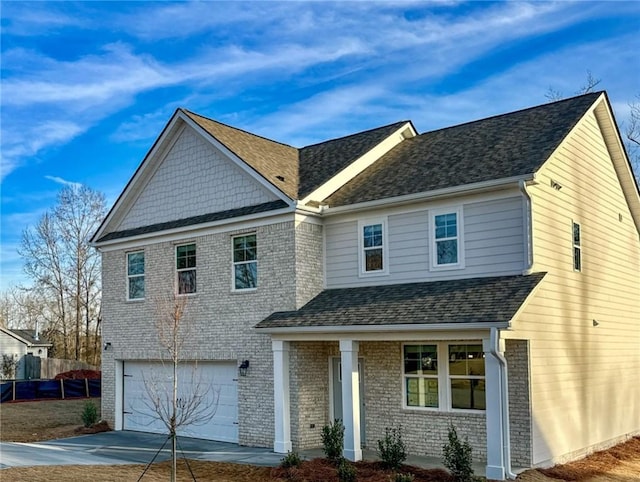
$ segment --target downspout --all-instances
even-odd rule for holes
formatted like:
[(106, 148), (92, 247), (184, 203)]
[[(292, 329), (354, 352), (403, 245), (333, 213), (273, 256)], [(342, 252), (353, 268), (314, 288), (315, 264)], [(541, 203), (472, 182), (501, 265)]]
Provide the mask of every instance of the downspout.
[(501, 411), (503, 447), (503, 458), (505, 474), (508, 479), (516, 479), (516, 474), (512, 473), (511, 462), (510, 429), (509, 422), (509, 407), (507, 365), (507, 359), (499, 352), (499, 334), (497, 328), (491, 328), (490, 333), (490, 353), (498, 362), (500, 366), (500, 381)]
[(532, 208), (532, 199), (527, 189), (526, 180), (521, 180), (518, 182), (521, 193), (522, 192), (525, 202), (523, 209), (525, 232), (525, 242), (526, 260), (523, 275), (529, 275), (532, 273), (534, 261), (533, 256), (533, 239), (532, 235), (533, 231)]

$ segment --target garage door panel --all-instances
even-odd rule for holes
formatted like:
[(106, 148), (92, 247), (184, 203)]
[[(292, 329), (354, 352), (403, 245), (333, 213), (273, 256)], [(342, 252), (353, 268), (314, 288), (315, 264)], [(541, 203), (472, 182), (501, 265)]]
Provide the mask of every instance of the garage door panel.
[[(188, 403), (195, 392), (202, 397), (202, 401), (196, 412), (194, 423), (183, 426), (178, 430), (178, 435), (231, 442), (238, 442), (237, 380), (235, 363), (180, 363), (178, 370), (178, 403)], [(170, 410), (173, 390), (173, 367), (159, 362), (124, 362), (124, 429), (157, 433), (168, 433), (168, 429), (155, 412), (154, 407), (160, 406), (162, 410)]]

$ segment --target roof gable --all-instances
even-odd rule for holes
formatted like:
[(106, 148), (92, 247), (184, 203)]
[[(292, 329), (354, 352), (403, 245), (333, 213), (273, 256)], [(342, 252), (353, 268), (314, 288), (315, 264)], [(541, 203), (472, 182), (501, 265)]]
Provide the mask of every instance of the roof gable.
[(221, 123), (186, 110), (182, 110), (185, 114), (219, 142), (254, 169), (258, 173), (292, 199), (297, 199), (299, 182), (298, 167), (298, 149)]
[(352, 204), (505, 178), (529, 175), (535, 173), (592, 105), (601, 93), (594, 93), (561, 101), (425, 133), (400, 143), (368, 169), (357, 176), (325, 200), (330, 207)]

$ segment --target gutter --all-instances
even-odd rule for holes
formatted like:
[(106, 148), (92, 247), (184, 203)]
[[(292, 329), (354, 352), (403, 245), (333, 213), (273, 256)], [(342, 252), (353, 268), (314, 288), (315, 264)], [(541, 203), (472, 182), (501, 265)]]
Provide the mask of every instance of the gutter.
[(422, 323), (406, 324), (372, 325), (344, 325), (302, 326), (255, 327), (255, 330), (260, 333), (273, 334), (286, 334), (309, 333), (324, 334), (347, 333), (378, 333), (393, 332), (416, 331), (430, 332), (437, 331), (480, 330), (505, 328), (509, 328), (509, 323), (501, 322), (472, 322), (468, 323), (438, 323), (426, 324)]
[(500, 383), (501, 409), (503, 449), (503, 459), (505, 474), (508, 479), (516, 479), (516, 474), (512, 473), (511, 460), (510, 431), (509, 420), (508, 375), (507, 359), (499, 352), (499, 333), (497, 328), (491, 328), (490, 333), (490, 353), (498, 362), (500, 366)]
[[(519, 188), (523, 195), (525, 202), (523, 209), (525, 236), (524, 245), (525, 243), (526, 258), (526, 262), (523, 275), (530, 275), (533, 271), (534, 260), (533, 243), (533, 224), (532, 199), (530, 194), (527, 190), (527, 183), (525, 179), (520, 179), (518, 183)], [(534, 174), (533, 182), (536, 183)]]

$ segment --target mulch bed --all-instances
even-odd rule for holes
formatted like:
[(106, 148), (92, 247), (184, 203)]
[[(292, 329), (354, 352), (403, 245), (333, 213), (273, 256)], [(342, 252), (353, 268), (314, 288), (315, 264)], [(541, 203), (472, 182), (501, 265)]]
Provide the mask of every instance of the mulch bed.
[(547, 469), (538, 469), (539, 472), (548, 477), (568, 481), (579, 481), (595, 477), (608, 472), (610, 468), (618, 464), (624, 460), (631, 460), (637, 458), (640, 453), (640, 437), (634, 437), (628, 441), (606, 450), (593, 453), (585, 458), (577, 461), (555, 466)]
[[(321, 458), (303, 462), (300, 467), (285, 469), (279, 467), (272, 469), (271, 474), (272, 478), (277, 479), (312, 482), (338, 482), (337, 468), (329, 460)], [(389, 482), (393, 472), (386, 470), (380, 462), (366, 461), (353, 463), (356, 469), (358, 482)], [(425, 469), (413, 466), (403, 465), (399, 473), (414, 475), (414, 482), (454, 482), (453, 477), (443, 469)]]

